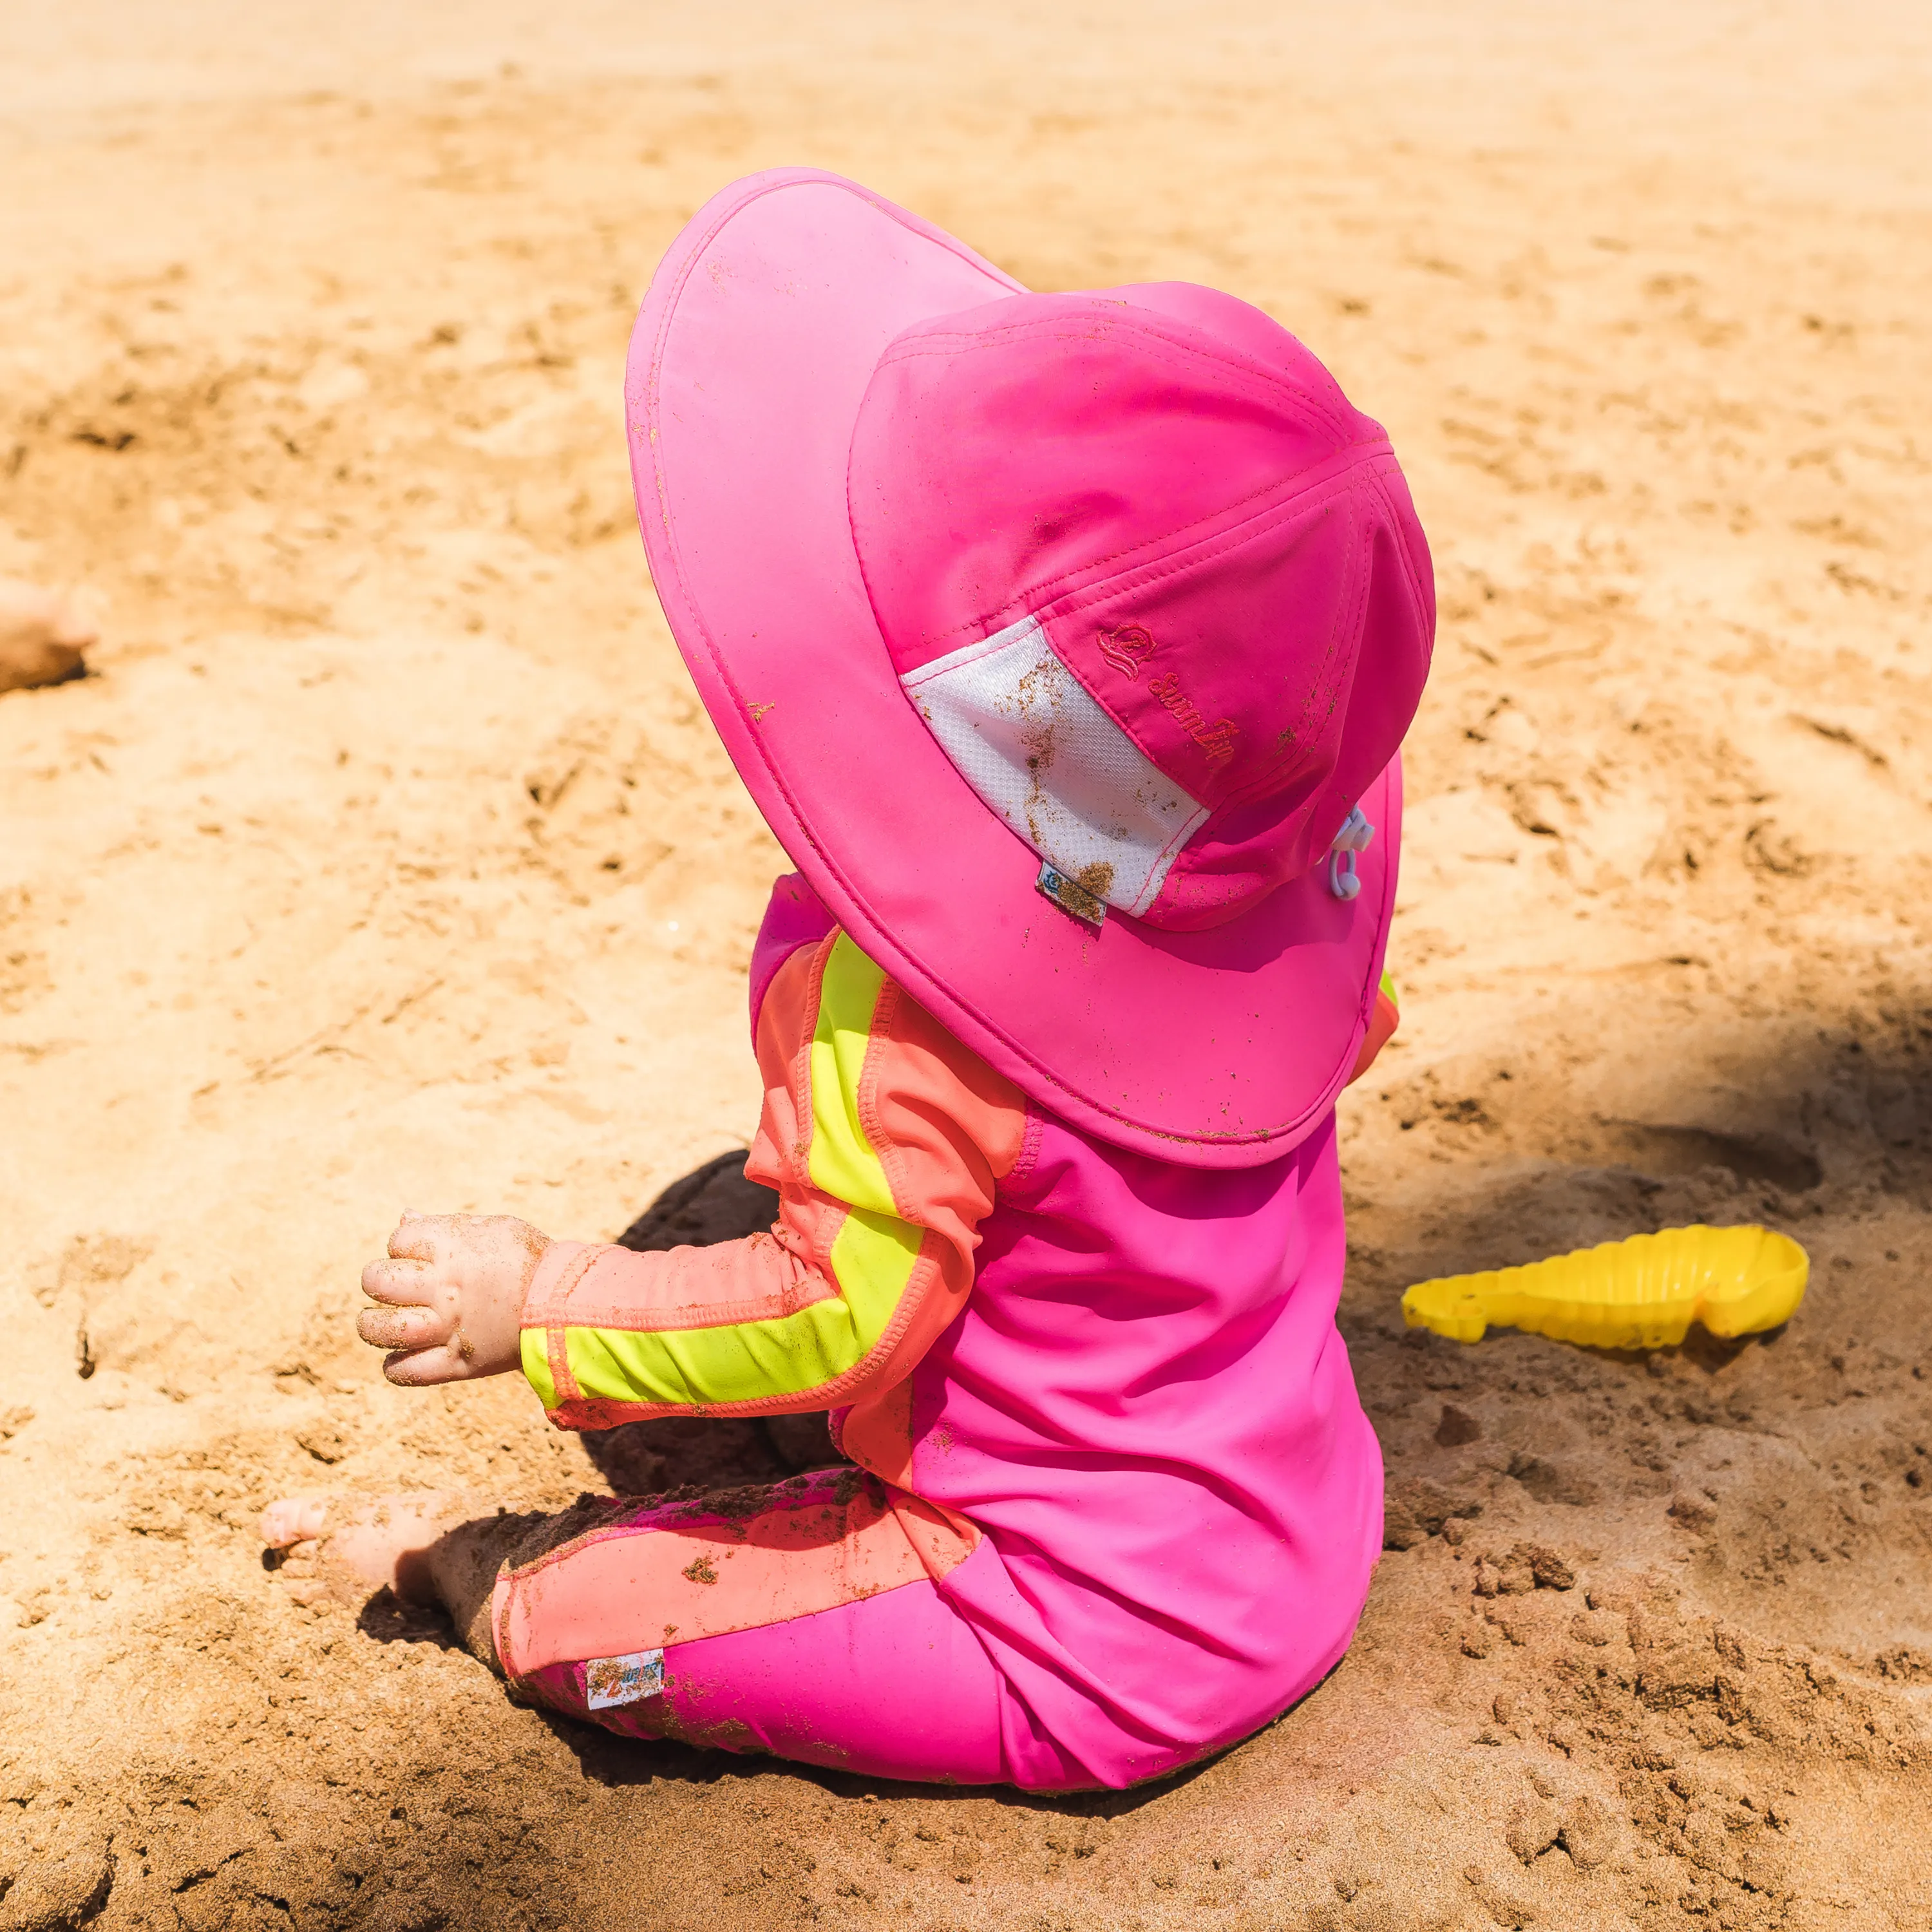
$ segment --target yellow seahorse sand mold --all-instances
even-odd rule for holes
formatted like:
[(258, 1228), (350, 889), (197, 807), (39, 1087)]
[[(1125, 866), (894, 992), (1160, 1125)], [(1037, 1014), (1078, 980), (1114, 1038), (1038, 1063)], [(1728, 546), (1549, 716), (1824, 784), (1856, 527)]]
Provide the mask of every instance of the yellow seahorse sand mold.
[(1480, 1340), (1489, 1325), (1513, 1327), (1570, 1342), (1612, 1348), (1655, 1348), (1680, 1343), (1693, 1320), (1716, 1336), (1732, 1337), (1772, 1328), (1790, 1318), (1804, 1297), (1810, 1267), (1805, 1250), (1790, 1237), (1755, 1225), (1718, 1228), (1696, 1225), (1642, 1234), (1520, 1266), (1425, 1281), (1408, 1288), (1401, 1304), (1406, 1323), (1466, 1343)]

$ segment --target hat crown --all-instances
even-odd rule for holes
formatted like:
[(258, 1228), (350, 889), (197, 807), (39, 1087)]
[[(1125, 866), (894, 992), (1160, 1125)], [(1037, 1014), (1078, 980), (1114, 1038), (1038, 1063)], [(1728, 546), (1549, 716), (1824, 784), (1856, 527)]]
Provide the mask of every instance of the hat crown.
[(1384, 432), (1352, 407), (1315, 356), (1261, 311), (1216, 290), (1166, 284), (1063, 296), (1018, 295), (914, 325), (892, 340), (874, 370), (853, 432), (848, 505), (867, 592), (896, 671), (957, 770), (1030, 846), (1123, 911), (1174, 930), (1222, 924), (1318, 862), (1359, 795), (1394, 754), (1420, 698), (1433, 637), (1434, 599), (1426, 545)]

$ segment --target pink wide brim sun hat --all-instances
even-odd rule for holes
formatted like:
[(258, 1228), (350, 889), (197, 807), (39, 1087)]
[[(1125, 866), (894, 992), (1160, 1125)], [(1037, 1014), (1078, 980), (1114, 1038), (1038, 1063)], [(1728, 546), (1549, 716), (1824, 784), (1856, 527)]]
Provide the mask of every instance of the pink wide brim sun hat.
[(1435, 617), (1428, 552), (1389, 444), (1307, 350), (1265, 316), (1232, 297), (1182, 284), (1036, 296), (928, 223), (836, 175), (788, 169), (734, 183), (693, 218), (661, 263), (635, 324), (626, 376), (628, 433), (643, 538), (665, 615), (729, 754), (781, 844), (853, 940), (958, 1037), (1052, 1113), (1116, 1146), (1204, 1168), (1252, 1166), (1283, 1154), (1322, 1120), (1354, 1066), (1371, 1018), (1393, 904), (1401, 803), (1396, 752), (1426, 678)]

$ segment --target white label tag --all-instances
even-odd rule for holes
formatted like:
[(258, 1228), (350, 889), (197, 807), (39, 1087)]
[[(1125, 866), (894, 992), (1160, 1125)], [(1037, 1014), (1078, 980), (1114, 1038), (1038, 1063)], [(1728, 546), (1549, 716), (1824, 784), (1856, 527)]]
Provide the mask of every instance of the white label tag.
[[(1208, 818), (1208, 809), (1158, 770), (1054, 654), (1038, 618), (1030, 617), (904, 674), (901, 682), (949, 760), (970, 788), (1058, 875), (1089, 896), (1135, 917), (1143, 914), (1158, 896), (1175, 856)], [(1128, 658), (1127, 677), (1138, 676), (1138, 659)], [(1075, 916), (1093, 921), (1070, 904)]]
[(662, 1649), (589, 1660), (586, 1664), (588, 1708), (593, 1710), (624, 1705), (662, 1693), (664, 1684), (664, 1654)]

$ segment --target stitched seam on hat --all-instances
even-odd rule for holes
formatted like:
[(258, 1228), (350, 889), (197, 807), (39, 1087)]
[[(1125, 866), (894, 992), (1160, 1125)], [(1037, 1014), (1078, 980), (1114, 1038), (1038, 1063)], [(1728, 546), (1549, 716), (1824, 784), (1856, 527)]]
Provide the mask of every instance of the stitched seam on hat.
[[(1358, 640), (1366, 604), (1367, 572), (1361, 566), (1358, 548), (1358, 563), (1349, 590), (1345, 632), (1342, 608), (1338, 608), (1332, 616), (1328, 643), (1316, 676), (1310, 680), (1301, 712), (1287, 744), (1256, 778), (1257, 784), (1265, 777), (1278, 778), (1300, 766), (1312, 764), (1312, 742), (1334, 714), (1340, 679), (1336, 663), (1344, 634)], [(1314, 715), (1324, 690), (1328, 703), (1320, 726), (1311, 734), (1309, 721)], [(1365, 524), (1358, 536), (1358, 545), (1366, 548), (1369, 534)]]
[(1396, 550), (1418, 604), (1426, 608), (1430, 602), (1430, 586), (1424, 584), (1420, 560), (1413, 555), (1408, 525), (1418, 523), (1412, 512), (1407, 518), (1388, 487), (1387, 479), (1390, 472), (1400, 473), (1392, 452), (1389, 464), (1378, 466), (1374, 472), (1377, 490), (1388, 512), (1397, 535)]
[[(1349, 633), (1359, 640), (1372, 578), (1374, 526), (1365, 524), (1359, 533), (1358, 565), (1352, 590)], [(1387, 470), (1378, 468), (1375, 472), (1373, 494), (1395, 527), (1396, 548), (1412, 594), (1418, 590), (1414, 571), (1407, 554), (1396, 506), (1390, 500), (1382, 481)], [(1234, 803), (1238, 795), (1244, 802), (1268, 774), (1264, 772), (1237, 794), (1231, 794), (1228, 803)], [(1321, 687), (1319, 678), (1311, 685), (1310, 694), (1300, 716), (1304, 728), (1316, 704), (1314, 692)], [(1339, 676), (1329, 685), (1330, 700), (1326, 718), (1333, 718), (1340, 681)], [(1330, 649), (1324, 656), (1324, 667), (1336, 654), (1336, 632), (1331, 629)], [(1285, 763), (1292, 754), (1292, 751), (1283, 752), (1278, 763)], [(1359, 640), (1355, 656), (1359, 662)]]
[[(944, 653), (902, 674), (898, 680), (904, 689), (915, 692), (932, 678), (976, 663), (986, 656), (996, 656), (1015, 640), (1007, 634), (1034, 616), (1030, 612), (1026, 617), (1017, 620), (1015, 625), (1004, 626), (980, 640), (977, 647), (961, 646), (952, 652)], [(944, 664), (945, 673), (938, 668)]]
[(1149, 872), (1151, 892), (1144, 890), (1134, 906), (1121, 909), (1142, 916), (1160, 896), (1185, 845), (1216, 815), (1213, 811), (1204, 808), (1179, 825), (1162, 848), (1158, 860)]
[[(1120, 306), (1136, 310), (1133, 315), (1115, 319), (1117, 327), (1158, 343), (1163, 350), (1218, 364), (1276, 398), (1305, 419), (1313, 412), (1327, 425), (1347, 438), (1352, 425), (1258, 362), (1234, 358), (1210, 337), (1204, 343), (1175, 337), (1160, 325), (1168, 319), (1124, 301)], [(955, 355), (999, 342), (1066, 334), (1072, 316), (1024, 319), (974, 332), (955, 331), (921, 334), (911, 344), (890, 343), (878, 365), (933, 355)]]
[[(1363, 573), (1358, 569), (1348, 602), (1332, 612), (1326, 644), (1315, 675), (1309, 680), (1302, 709), (1287, 738), (1264, 762), (1239, 794), (1240, 802), (1247, 802), (1265, 784), (1280, 785), (1298, 770), (1312, 766), (1313, 753), (1308, 723), (1324, 687), (1329, 695), (1328, 716), (1332, 717), (1339, 676), (1336, 664), (1345, 634), (1359, 641), (1364, 602)], [(1228, 803), (1237, 802), (1232, 794)]]
[[(1360, 640), (1365, 618), (1370, 572), (1367, 566), (1372, 548), (1372, 528), (1365, 520), (1357, 532), (1357, 556), (1346, 632), (1338, 610), (1324, 666), (1331, 673), (1324, 679), (1328, 704), (1316, 734), (1318, 736), (1333, 720), (1340, 700), (1340, 674), (1334, 663), (1340, 649), (1340, 638), (1345, 634), (1356, 640), (1353, 662), (1359, 663)], [(1312, 682), (1304, 712), (1304, 722), (1316, 710), (1317, 692), (1323, 688), (1324, 680)]]
[[(1071, 608), (1055, 611), (1054, 599), (1031, 612), (1043, 624), (1054, 618), (1071, 616), (1076, 609), (1123, 593), (1123, 579), (1132, 578), (1131, 590), (1146, 589), (1168, 578), (1191, 572), (1217, 560), (1224, 552), (1240, 548), (1268, 533), (1264, 512), (1216, 537), (1200, 540), (1186, 556), (1170, 556), (1155, 562), (1136, 566), (1087, 590), (1064, 593), (1064, 600)], [(1165, 771), (1166, 747), (1159, 754), (1108, 706), (1102, 706), (1154, 764)], [(1097, 704), (1102, 702), (1074, 664), (1068, 662), (1066, 668)], [(1352, 481), (1352, 467), (1327, 482), (1339, 489)], [(1272, 761), (1250, 782), (1258, 784), (1274, 769)], [(1298, 507), (1304, 507), (1301, 496), (1289, 500)], [(1211, 814), (1218, 818), (1226, 802)], [(1334, 649), (1332, 626), (1330, 656)]]
[[(1152, 340), (1166, 352), (1157, 358), (1174, 368), (1184, 368), (1181, 357), (1216, 364), (1243, 376), (1260, 388), (1262, 398), (1282, 406), (1306, 427), (1329, 430), (1337, 437), (1340, 448), (1319, 460), (1330, 461), (1337, 454), (1370, 442), (1388, 441), (1385, 431), (1366, 439), (1352, 434), (1354, 425), (1336, 418), (1298, 391), (1250, 365), (1232, 362), (1210, 349), (1176, 340), (1130, 322), (1124, 327)], [(878, 367), (912, 360), (943, 357), (950, 361), (1001, 340), (1065, 333), (1064, 326), (1042, 320), (976, 333), (921, 337), (916, 346), (889, 345)]]
[[(1021, 588), (1002, 604), (982, 611), (944, 632), (925, 634), (921, 641), (929, 645), (990, 622), (1002, 612), (1017, 609), (1037, 614), (1063, 597), (1082, 594), (1059, 588), (1070, 578), (1105, 570), (1108, 566), (1123, 565), (1117, 576), (1148, 566), (1123, 563), (1122, 560), (1180, 542), (1196, 544), (1216, 541), (1210, 538), (1190, 537), (1188, 533), (1243, 510), (1288, 483), (1298, 485), (1275, 501), (1248, 512), (1226, 536), (1240, 532), (1252, 532), (1255, 526), (1300, 504), (1305, 497), (1353, 477), (1370, 458), (1360, 454), (1364, 446), (1354, 445), (1329, 454), (1285, 478), (1278, 478), (1214, 512)], [(1332, 464), (1339, 466), (1332, 474), (1312, 482), (1305, 480), (1311, 472)]]
[[(1226, 515), (1318, 464), (1334, 462), (1371, 443), (1390, 444), (1384, 430), (1369, 439), (1356, 438), (1349, 434), (1353, 427), (1311, 403), (1302, 392), (1288, 387), (1258, 365), (1232, 361), (1215, 346), (1178, 341), (1137, 318), (1124, 321), (1120, 326), (1195, 359), (1215, 363), (1262, 386), (1269, 399), (1280, 401), (1306, 426), (1332, 430), (1342, 438), (1341, 447), (1285, 479), (1279, 478), (1214, 512), (1070, 571), (1030, 586), (998, 609), (1008, 609), (1080, 571), (1097, 568), (1138, 550), (1158, 545), (1200, 524)], [(878, 364), (932, 357), (953, 357), (998, 340), (1065, 332), (1066, 319), (1016, 322), (970, 334), (957, 332), (919, 337), (917, 346), (889, 344)], [(985, 611), (948, 631), (934, 634), (926, 641), (936, 641), (988, 621), (996, 611)], [(1175, 357), (1163, 358), (1180, 367)]]
[[(1095, 587), (1094, 603), (1124, 594), (1123, 578), (1134, 579), (1128, 589), (1136, 592), (1150, 587), (1165, 578), (1187, 573), (1217, 561), (1223, 554), (1238, 550), (1266, 535), (1268, 528), (1258, 517), (1216, 538), (1204, 540), (1185, 559), (1171, 556), (1156, 564), (1137, 566)], [(1214, 809), (1210, 817), (1217, 819), (1229, 805), (1244, 800), (1273, 775), (1280, 763), (1289, 754), (1274, 754), (1252, 778)], [(1164, 746), (1160, 754), (1142, 740), (1140, 735), (1123, 724), (1123, 728), (1156, 767), (1162, 768)], [(1084, 592), (1067, 592), (1068, 600), (1086, 598)], [(1330, 646), (1324, 661), (1334, 650), (1334, 626), (1331, 620)], [(1340, 484), (1352, 472), (1344, 472), (1342, 477), (1330, 480)], [(1048, 605), (1036, 614), (1046, 622)], [(1070, 664), (1069, 670), (1078, 680), (1078, 669)], [(1073, 615), (1072, 609), (1058, 614)]]

